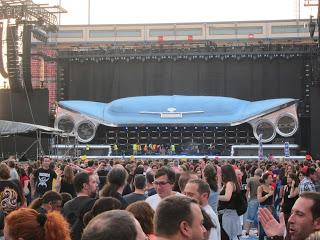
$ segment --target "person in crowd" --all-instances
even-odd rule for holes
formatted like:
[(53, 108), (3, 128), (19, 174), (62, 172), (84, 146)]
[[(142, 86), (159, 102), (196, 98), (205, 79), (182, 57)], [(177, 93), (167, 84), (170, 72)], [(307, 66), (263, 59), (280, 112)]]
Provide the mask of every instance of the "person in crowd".
[(103, 161), (100, 161), (101, 168), (97, 172), (97, 174), (99, 178), (99, 189), (100, 191), (103, 187), (105, 185), (108, 173), (111, 169), (109, 162), (108, 164), (105, 160), (101, 160)]
[(235, 171), (232, 165), (227, 164), (221, 167), (221, 174), (223, 186), (219, 196), (218, 210), (219, 216), (219, 220), (221, 228), (221, 240), (231, 239), (230, 240), (238, 238), (239, 235), (241, 235), (241, 228), (240, 219), (238, 215), (236, 210), (238, 206), (240, 191), (240, 187), (236, 176)]
[(287, 177), (287, 181), (286, 179), (287, 184), (284, 187), (284, 192), (282, 201), (281, 206), (281, 210), (284, 214), (285, 222), (287, 225), (291, 212), (292, 208), (296, 200), (298, 199), (299, 195), (299, 191), (298, 187), (299, 185), (299, 181), (297, 177), (294, 173), (290, 173)]
[(52, 190), (52, 186), (53, 180), (57, 178), (57, 174), (51, 169), (49, 167), (51, 161), (49, 157), (44, 157), (41, 161), (41, 167), (36, 170), (35, 169), (34, 177), (33, 181), (35, 188), (34, 198), (39, 197), (40, 197), (46, 192)]
[(89, 174), (86, 172), (76, 173), (74, 180), (74, 184), (76, 193), (77, 193), (77, 197), (66, 203), (65, 204), (62, 210), (63, 215), (67, 220), (70, 225), (71, 229), (71, 236), (73, 240), (77, 240), (81, 238), (82, 231), (84, 227), (83, 222), (83, 217), (85, 213), (89, 211), (92, 207), (95, 201), (94, 195), (95, 195), (97, 186), (96, 182), (96, 178), (93, 174)]
[[(291, 240), (304, 240), (311, 234), (316, 232), (320, 230), (320, 193), (312, 192), (303, 192), (299, 197), (292, 208), (292, 213), (288, 220), (289, 226), (289, 232)], [(284, 237), (286, 230), (285, 222), (283, 213), (280, 216), (280, 223), (276, 220), (271, 212), (266, 208), (260, 208), (258, 214), (259, 220), (264, 229), (264, 230), (268, 237), (272, 237), (274, 239), (284, 239)]]
[(14, 160), (10, 160), (9, 159), (8, 164), (10, 171), (10, 180), (20, 180), (19, 174), (18, 173), (16, 169), (15, 162)]
[(146, 193), (148, 194), (145, 194), (149, 197), (153, 195), (157, 194), (157, 193), (154, 187), (154, 175), (153, 170), (151, 170), (146, 172), (146, 181), (147, 179), (146, 186)]
[(307, 167), (301, 172), (305, 175), (304, 176), (299, 185), (299, 192), (300, 196), (303, 192), (315, 192), (315, 186), (310, 177), (311, 174), (314, 173), (313, 168)]
[[(268, 208), (274, 215), (275, 213), (275, 209), (273, 203), (274, 189), (272, 186), (273, 179), (271, 173), (267, 172), (268, 173), (263, 174), (261, 180), (260, 178), (261, 185), (258, 187), (257, 192), (257, 198), (261, 208)], [(262, 227), (260, 225), (259, 230), (259, 240), (264, 240), (265, 234)]]
[(20, 182), (22, 187), (23, 193), (26, 199), (26, 203), (29, 204), (30, 204), (31, 200), (31, 194), (30, 179), (26, 172), (24, 168), (19, 168), (20, 176)]
[(63, 192), (71, 194), (71, 196), (74, 198), (76, 196), (76, 192), (75, 191), (73, 182), (74, 180), (74, 172), (70, 165), (69, 167), (68, 165), (66, 166), (65, 166), (62, 177), (60, 183), (57, 183), (60, 189), (59, 190), (60, 193), (64, 193)]
[(200, 208), (196, 200), (185, 196), (171, 196), (162, 200), (156, 210), (154, 220), (155, 232), (158, 240), (192, 240), (197, 239), (202, 240), (206, 231), (203, 225), (203, 216)]
[[(0, 207), (1, 215), (5, 216), (9, 214), (11, 212), (19, 208), (25, 204), (25, 199), (23, 195), (21, 187), (10, 180), (10, 170), (8, 166), (4, 163), (0, 163), (0, 195), (1, 203)], [(3, 222), (1, 222), (0, 225), (0, 229), (3, 229)]]
[(309, 176), (315, 187), (315, 191), (317, 191), (318, 185), (317, 187), (319, 178), (318, 172), (317, 172), (315, 167), (313, 166), (311, 167), (309, 167), (308, 170)]
[(216, 168), (211, 164), (207, 164), (204, 169), (203, 173), (204, 177), (204, 180), (208, 183), (210, 187), (209, 204), (215, 213), (217, 214), (218, 202), (218, 197), (219, 193), (218, 188), (217, 175)]
[(91, 210), (87, 212), (84, 216), (83, 221), (85, 226), (96, 216), (101, 213), (104, 212), (117, 209), (121, 209), (122, 206), (120, 201), (114, 198), (110, 197), (101, 197), (95, 202)]
[(146, 181), (146, 177), (142, 174), (136, 174), (134, 178), (134, 185), (135, 191), (129, 194), (124, 196), (124, 200), (126, 201), (128, 205), (137, 201), (141, 201), (146, 199), (145, 193)]
[(92, 160), (88, 160), (87, 162), (87, 166), (84, 170), (88, 173), (89, 173), (93, 174), (95, 170), (94, 163), (94, 161)]
[(257, 190), (260, 185), (261, 185), (260, 180), (260, 179), (262, 175), (262, 169), (258, 168), (254, 171), (254, 176), (250, 178), (249, 179), (247, 185), (246, 194), (248, 201), (247, 218), (245, 224), (245, 235), (248, 236), (253, 223), (257, 224), (258, 223), (257, 219), (257, 215), (259, 204), (258, 200), (257, 199)]
[(196, 174), (188, 172), (182, 172), (180, 176), (178, 181), (179, 187), (181, 191), (182, 192), (183, 192), (185, 187), (187, 183), (190, 179), (198, 179), (198, 176)]
[(84, 240), (94, 240), (92, 239), (99, 240), (145, 240), (146, 236), (141, 227), (138, 221), (128, 212), (124, 210), (113, 210), (101, 213), (91, 220), (84, 230), (83, 235), (81, 239)]
[(157, 238), (154, 234), (154, 228), (153, 223), (154, 215), (154, 211), (149, 204), (143, 201), (138, 201), (129, 205), (126, 209), (127, 211), (131, 212), (134, 216), (139, 222), (141, 226), (144, 233), (148, 236), (149, 240), (154, 240)]
[(200, 179), (193, 179), (188, 182), (185, 188), (183, 194), (196, 200), (197, 200), (202, 209), (210, 216), (212, 222), (213, 222), (214, 226), (210, 231), (209, 239), (211, 240), (220, 239), (221, 237), (219, 220), (217, 215), (213, 210), (209, 204), (208, 201), (210, 194), (210, 188), (209, 184), (204, 181)]
[(179, 165), (179, 160), (177, 159), (176, 158), (173, 162), (173, 164), (172, 169), (173, 169), (175, 173), (180, 173), (181, 171), (181, 169)]
[[(304, 173), (301, 171), (299, 171), (298, 176), (299, 182), (299, 186), (301, 182), (304, 178)], [(299, 190), (300, 192), (300, 189)]]
[(60, 193), (62, 200), (61, 209), (64, 207), (65, 203), (73, 199), (73, 196), (72, 198), (71, 194), (63, 192), (64, 193)]
[(41, 197), (34, 199), (29, 206), (29, 208), (31, 208), (42, 214), (46, 214), (52, 211), (61, 211), (62, 202), (62, 198), (60, 194), (54, 191), (48, 191)]
[(112, 170), (111, 170), (107, 176), (107, 182), (106, 184), (101, 191), (100, 194), (101, 197), (113, 197), (117, 199), (121, 202), (122, 206), (122, 209), (124, 209), (129, 205), (123, 197), (122, 194), (127, 181), (128, 175), (127, 171), (125, 169), (122, 165), (115, 165)]
[(33, 209), (27, 208), (22, 208), (17, 210), (10, 213), (5, 219), (4, 235), (4, 239), (9, 240), (61, 240), (70, 240), (70, 234), (69, 227), (67, 222), (61, 214), (57, 212), (51, 212), (46, 215), (38, 212)]
[(181, 192), (179, 185), (179, 182), (178, 184), (181, 173), (179, 172), (175, 172), (175, 180), (174, 185), (172, 190), (176, 192), (182, 193)]
[(211, 230), (215, 228), (215, 226), (210, 217), (205, 211), (202, 207), (201, 210), (201, 212), (203, 216), (203, 225), (206, 230), (206, 232), (204, 234), (204, 240), (209, 240), (210, 238), (210, 234)]
[(159, 168), (155, 175), (155, 179), (154, 184), (157, 194), (151, 196), (146, 199), (146, 202), (149, 203), (151, 207), (155, 210), (157, 207), (160, 201), (166, 197), (173, 195), (179, 195), (180, 193), (172, 191), (175, 180), (175, 174), (173, 170), (168, 167), (163, 167)]

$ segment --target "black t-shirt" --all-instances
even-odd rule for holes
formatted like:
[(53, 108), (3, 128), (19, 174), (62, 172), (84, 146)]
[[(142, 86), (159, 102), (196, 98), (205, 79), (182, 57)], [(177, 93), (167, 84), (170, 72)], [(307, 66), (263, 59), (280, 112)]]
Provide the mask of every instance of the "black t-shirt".
[(71, 194), (71, 195), (73, 198), (76, 197), (76, 193), (75, 191), (74, 184), (72, 183), (68, 183), (62, 178), (61, 182), (60, 193), (64, 193), (63, 192)]
[(129, 205), (128, 204), (121, 194), (117, 192), (112, 196), (110, 197), (113, 197), (119, 200), (120, 201), (122, 206), (121, 205), (121, 209), (127, 209), (125, 208)]
[(132, 203), (139, 201), (142, 201), (146, 199), (146, 196), (143, 194), (139, 194), (132, 192), (134, 193), (131, 193), (127, 195), (126, 195), (123, 197), (129, 206)]
[(42, 168), (40, 168), (35, 171), (34, 176), (35, 180), (36, 192), (41, 196), (46, 192), (52, 190), (52, 183), (54, 178), (58, 178), (57, 177), (56, 173), (52, 170), (50, 169), (46, 170)]
[(1, 180), (0, 183), (0, 208), (5, 214), (6, 215), (11, 212), (19, 208), (23, 198), (21, 190), (18, 186), (18, 185), (13, 182), (9, 180)]
[(71, 229), (71, 236), (72, 240), (77, 240), (81, 239), (82, 232), (84, 228), (83, 219), (85, 213), (91, 210), (96, 200), (96, 199), (86, 196), (79, 196), (71, 200), (66, 203), (65, 204), (62, 210), (63, 215), (70, 225)]

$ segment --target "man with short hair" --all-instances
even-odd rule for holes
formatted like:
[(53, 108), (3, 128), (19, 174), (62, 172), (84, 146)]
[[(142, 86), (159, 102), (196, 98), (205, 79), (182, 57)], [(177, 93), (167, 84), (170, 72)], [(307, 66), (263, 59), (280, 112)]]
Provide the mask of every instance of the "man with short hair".
[(178, 182), (179, 187), (181, 192), (183, 192), (186, 185), (190, 179), (198, 179), (198, 176), (196, 174), (188, 172), (182, 172), (180, 176)]
[(83, 218), (84, 214), (90, 210), (95, 202), (95, 198), (91, 198), (96, 192), (96, 179), (95, 175), (86, 172), (82, 172), (76, 174), (74, 178), (74, 184), (75, 190), (77, 194), (77, 197), (67, 202), (62, 209), (62, 213), (69, 223), (71, 227), (71, 236), (73, 240), (75, 239), (77, 240), (81, 238), (82, 231), (84, 227), (83, 222)]
[(146, 199), (146, 201), (155, 211), (160, 201), (166, 197), (173, 195), (181, 195), (180, 193), (172, 191), (174, 185), (175, 179), (175, 173), (171, 168), (167, 167), (164, 166), (159, 169), (158, 170), (155, 175), (155, 179), (154, 184), (157, 194), (151, 196)]
[[(288, 228), (291, 240), (304, 240), (311, 234), (315, 232), (320, 230), (320, 193), (312, 192), (306, 192), (301, 194), (299, 198), (296, 201), (292, 209), (292, 213), (288, 221)], [(259, 219), (263, 227), (266, 234), (270, 237), (283, 237), (286, 229), (285, 224), (284, 217), (282, 213), (280, 216), (280, 223), (276, 221), (276, 220), (271, 213), (267, 208), (260, 208), (258, 213)]]
[(49, 168), (50, 162), (51, 164), (51, 159), (47, 157), (44, 157), (41, 162), (41, 168), (37, 169), (34, 174), (33, 183), (34, 181), (35, 191), (34, 196), (37, 197), (41, 197), (45, 192), (50, 191), (52, 190), (52, 186), (53, 180), (57, 178), (57, 174), (52, 170)]
[(128, 212), (124, 210), (112, 210), (105, 212), (101, 213), (91, 220), (84, 230), (83, 235), (81, 239), (84, 240), (93, 240), (91, 239), (100, 240), (145, 240), (146, 237), (138, 221)]
[(204, 181), (200, 179), (191, 179), (186, 185), (183, 192), (186, 196), (190, 197), (196, 200), (203, 209), (210, 217), (211, 220), (215, 226), (215, 228), (211, 228), (209, 238), (209, 240), (213, 240), (220, 239), (221, 237), (220, 226), (218, 217), (211, 207), (208, 203), (208, 201), (210, 193), (210, 188), (209, 184)]
[(154, 223), (155, 233), (157, 237), (157, 240), (204, 240), (204, 234), (206, 231), (203, 225), (203, 216), (200, 207), (194, 199), (183, 196), (171, 196), (162, 200), (159, 205), (155, 213), (154, 219)]
[(124, 196), (124, 198), (126, 201), (128, 205), (137, 201), (142, 201), (146, 199), (146, 196), (144, 195), (144, 191), (146, 184), (146, 179), (144, 175), (142, 174), (137, 174), (134, 178), (134, 183), (135, 191), (131, 193)]
[(314, 192), (316, 191), (315, 186), (310, 177), (315, 171), (314, 172), (314, 168), (307, 167), (306, 171), (303, 172), (304, 176), (304, 177), (300, 183), (299, 186), (299, 195), (300, 195), (305, 192)]
[(146, 186), (146, 192), (148, 197), (152, 196), (153, 195), (157, 194), (157, 193), (154, 187), (154, 174), (152, 170), (150, 170), (146, 172), (146, 181), (147, 179)]

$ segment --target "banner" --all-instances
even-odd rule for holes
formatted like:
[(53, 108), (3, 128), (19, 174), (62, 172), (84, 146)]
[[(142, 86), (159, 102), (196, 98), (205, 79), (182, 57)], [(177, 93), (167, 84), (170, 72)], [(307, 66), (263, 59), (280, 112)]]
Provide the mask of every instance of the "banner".
[(289, 142), (285, 142), (284, 145), (284, 156), (287, 158), (291, 157), (290, 156)]

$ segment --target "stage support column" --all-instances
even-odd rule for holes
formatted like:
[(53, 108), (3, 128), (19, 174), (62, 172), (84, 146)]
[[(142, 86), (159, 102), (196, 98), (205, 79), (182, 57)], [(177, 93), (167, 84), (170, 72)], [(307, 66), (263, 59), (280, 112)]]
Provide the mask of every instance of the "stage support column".
[(311, 144), (311, 153), (313, 157), (319, 159), (320, 155), (320, 81), (318, 80), (319, 81), (314, 81), (311, 88), (311, 130), (312, 128), (310, 140)]

